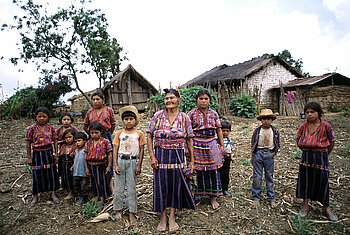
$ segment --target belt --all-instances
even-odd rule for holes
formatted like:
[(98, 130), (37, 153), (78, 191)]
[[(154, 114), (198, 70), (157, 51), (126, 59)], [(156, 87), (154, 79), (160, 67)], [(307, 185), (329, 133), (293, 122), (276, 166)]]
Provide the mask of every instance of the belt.
[[(258, 148), (258, 152), (260, 150), (264, 151), (264, 152), (267, 152), (271, 150), (267, 148)], [(272, 150), (271, 151), (272, 151)]]
[(107, 160), (101, 160), (103, 161), (100, 160), (98, 161), (88, 161), (87, 163), (90, 165), (103, 165), (107, 164)]
[(127, 155), (123, 155), (122, 153), (119, 157), (124, 160), (128, 160), (137, 159), (137, 156)]

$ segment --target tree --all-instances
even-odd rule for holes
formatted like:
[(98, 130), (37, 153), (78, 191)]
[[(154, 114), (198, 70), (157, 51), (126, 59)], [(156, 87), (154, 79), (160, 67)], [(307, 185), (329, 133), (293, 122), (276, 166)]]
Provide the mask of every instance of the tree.
[[(10, 59), (13, 64), (17, 65), (19, 60), (29, 63), (35, 63), (38, 71), (44, 74), (44, 81), (49, 75), (66, 74), (74, 81), (77, 90), (79, 90), (92, 106), (92, 103), (89, 98), (80, 88), (78, 80), (78, 76), (83, 73), (88, 74), (91, 70), (95, 72), (99, 80), (99, 87), (109, 78), (119, 72), (119, 66), (121, 61), (127, 57), (120, 58), (120, 54), (123, 49), (118, 43), (116, 38), (111, 38), (107, 31), (108, 24), (104, 15), (100, 13), (100, 10), (88, 10), (84, 9), (84, 1), (79, 1), (74, 2), (66, 9), (62, 8), (58, 8), (55, 13), (49, 14), (46, 8), (41, 5), (35, 4), (32, 0), (28, 0), (24, 3), (20, 0), (14, 0), (14, 3), (24, 11), (24, 16), (13, 16), (17, 24), (8, 26), (7, 24), (2, 24), (2, 30), (7, 27), (18, 31), (21, 38), (21, 45), (19, 57)], [(81, 7), (76, 7), (81, 2)]]
[(297, 59), (298, 60), (293, 59), (293, 58), (290, 52), (286, 49), (281, 52), (279, 52), (277, 56), (278, 56), (286, 62), (293, 67), (304, 76), (306, 77), (310, 77), (310, 74), (307, 72), (306, 74), (303, 70), (303, 62), (301, 58)]

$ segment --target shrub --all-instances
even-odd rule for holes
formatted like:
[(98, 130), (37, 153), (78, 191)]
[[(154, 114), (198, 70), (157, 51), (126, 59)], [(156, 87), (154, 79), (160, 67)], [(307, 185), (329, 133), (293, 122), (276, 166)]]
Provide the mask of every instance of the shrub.
[(83, 217), (86, 218), (90, 218), (94, 217), (98, 215), (98, 209), (101, 205), (101, 202), (99, 202), (95, 203), (94, 201), (90, 201), (86, 203), (86, 205), (83, 210)]
[[(179, 90), (182, 98), (182, 102), (180, 103), (179, 108), (182, 112), (187, 113), (191, 110), (197, 107), (197, 103), (195, 97), (198, 91), (204, 89), (206, 89), (202, 86), (193, 86), (195, 87), (185, 88), (180, 88)], [(163, 93), (157, 96), (152, 96), (148, 101), (148, 107), (147, 111), (149, 111), (149, 107), (151, 102), (152, 101), (156, 102), (160, 107), (162, 109), (166, 108), (164, 102), (165, 94)], [(210, 108), (218, 112), (219, 114), (219, 107), (217, 98), (216, 94), (209, 89), (208, 89), (212, 97), (212, 99), (210, 103)]]
[(229, 108), (230, 110), (235, 116), (247, 118), (253, 118), (256, 116), (257, 112), (256, 102), (255, 102), (254, 98), (250, 97), (249, 95), (243, 94), (241, 95), (239, 94), (232, 97), (231, 102)]

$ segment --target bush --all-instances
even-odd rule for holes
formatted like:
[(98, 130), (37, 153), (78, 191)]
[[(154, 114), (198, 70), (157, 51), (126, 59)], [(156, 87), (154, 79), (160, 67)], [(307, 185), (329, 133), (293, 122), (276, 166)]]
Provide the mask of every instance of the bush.
[(244, 94), (240, 95), (240, 94), (232, 97), (231, 102), (229, 108), (230, 110), (235, 116), (247, 118), (253, 118), (256, 116), (257, 112), (256, 102), (255, 102), (254, 98), (253, 98), (248, 95)]
[[(202, 86), (193, 86), (195, 87), (185, 88), (180, 88), (179, 90), (182, 98), (182, 102), (180, 103), (179, 108), (182, 112), (187, 113), (191, 110), (197, 107), (197, 103), (195, 97), (198, 91), (204, 89), (206, 89)], [(149, 110), (150, 102), (153, 101), (157, 103), (160, 107), (162, 109), (166, 108), (165, 107), (164, 101), (165, 95), (163, 92), (161, 95), (156, 96), (152, 96), (148, 101), (148, 107), (147, 111)], [(219, 114), (219, 107), (216, 94), (209, 89), (208, 89), (212, 97), (212, 99), (210, 103), (210, 108), (218, 112)]]

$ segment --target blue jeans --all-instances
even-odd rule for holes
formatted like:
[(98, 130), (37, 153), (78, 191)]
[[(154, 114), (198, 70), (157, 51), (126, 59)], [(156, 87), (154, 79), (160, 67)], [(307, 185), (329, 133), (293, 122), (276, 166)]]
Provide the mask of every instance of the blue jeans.
[(137, 177), (135, 173), (135, 169), (137, 165), (137, 159), (122, 159), (118, 156), (118, 165), (120, 169), (120, 175), (114, 174), (115, 177), (114, 182), (113, 206), (113, 209), (118, 211), (123, 209), (123, 204), (125, 185), (127, 188), (127, 192), (125, 202), (125, 206), (130, 212), (135, 213), (137, 212), (137, 193), (136, 191)]
[(252, 196), (252, 200), (260, 200), (261, 193), (262, 189), (262, 181), (263, 169), (264, 167), (267, 195), (267, 200), (271, 201), (275, 201), (274, 194), (273, 174), (274, 172), (274, 159), (272, 155), (271, 156), (272, 151), (267, 151), (259, 150), (255, 153), (253, 161), (253, 173)]

